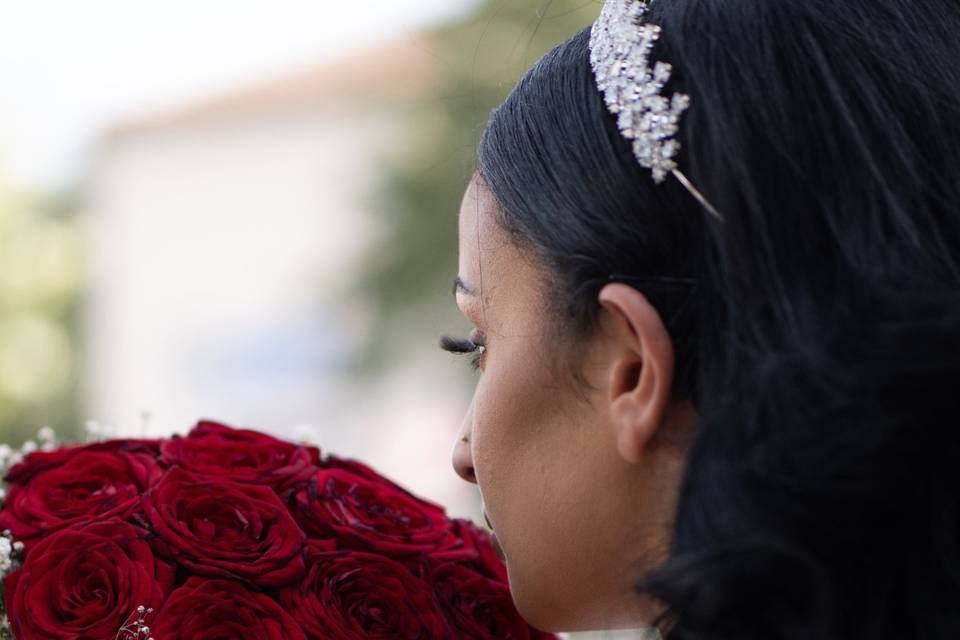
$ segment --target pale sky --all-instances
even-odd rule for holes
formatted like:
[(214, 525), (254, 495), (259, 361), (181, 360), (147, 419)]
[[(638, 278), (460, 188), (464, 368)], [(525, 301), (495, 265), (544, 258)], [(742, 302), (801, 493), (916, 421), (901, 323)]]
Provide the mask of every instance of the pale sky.
[(82, 166), (84, 151), (99, 131), (120, 119), (174, 105), (291, 70), (462, 14), (476, 0), (392, 0), (384, 2), (309, 0), (0, 0), (0, 171), (23, 185), (53, 188), (74, 177)]

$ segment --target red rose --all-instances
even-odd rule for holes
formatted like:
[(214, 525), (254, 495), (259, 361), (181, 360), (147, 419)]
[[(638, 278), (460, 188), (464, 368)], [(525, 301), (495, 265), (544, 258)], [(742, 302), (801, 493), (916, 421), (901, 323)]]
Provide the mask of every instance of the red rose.
[(414, 494), (405, 488), (379, 473), (367, 465), (355, 459), (341, 458), (334, 455), (328, 455), (323, 458), (320, 465), (324, 468), (345, 470), (355, 475), (360, 476), (375, 483), (389, 485), (401, 492), (420, 502), (433, 508), (441, 508), (434, 503), (425, 500), (421, 497)]
[(278, 594), (279, 600), (301, 626), (311, 640), (421, 640), (452, 637), (428, 585), (398, 562), (382, 556), (356, 551), (311, 553), (307, 575), (302, 583), (282, 589)]
[(204, 576), (246, 579), (259, 586), (279, 586), (298, 580), (304, 572), (303, 547), (305, 537), (275, 493), (270, 488), (234, 482), (221, 478), (194, 474), (177, 467), (170, 470), (144, 497), (144, 513), (157, 538), (158, 553), (173, 559), (191, 571)]
[(149, 455), (155, 458), (159, 457), (161, 440), (157, 439), (112, 439), (88, 444), (83, 446), (84, 450), (105, 451), (115, 451), (129, 453), (141, 453)]
[(6, 577), (4, 599), (13, 633), (17, 640), (62, 640), (72, 638), (114, 640), (119, 628), (138, 606), (159, 607), (172, 587), (174, 573), (172, 566), (155, 559), (147, 540), (149, 532), (117, 519), (110, 519), (56, 532), (38, 542), (21, 569)]
[(481, 574), (469, 566), (455, 562), (446, 562), (432, 567), (428, 562), (424, 567), (424, 576), (432, 585), (435, 596), (457, 638), (469, 638), (479, 640), (548, 640), (556, 637), (532, 628), (520, 615), (513, 602), (508, 584)]
[(418, 499), (388, 483), (374, 481), (341, 469), (330, 468), (318, 470), (308, 483), (295, 494), (291, 511), (310, 538), (336, 539), (340, 547), (369, 551), (391, 555), (410, 555), (442, 548), (455, 540), (450, 530), (449, 522), (442, 508)]
[(398, 492), (407, 496), (415, 502), (421, 505), (428, 511), (437, 511), (445, 513), (443, 507), (412, 492), (358, 460), (338, 457), (333, 455), (326, 455), (319, 465), (325, 469), (334, 469), (348, 472), (354, 475), (359, 476), (375, 484), (384, 485), (392, 488)]
[(194, 472), (229, 478), (235, 481), (268, 485), (280, 491), (299, 481), (305, 480), (311, 475), (319, 460), (319, 450), (314, 447), (305, 447), (282, 441), (256, 431), (235, 429), (212, 421), (202, 421), (185, 437), (175, 436), (162, 444), (161, 457), (163, 464), (177, 465)]
[(346, 471), (354, 475), (359, 476), (375, 484), (386, 485), (407, 496), (421, 505), (427, 510), (445, 512), (443, 507), (416, 494), (389, 478), (379, 473), (369, 466), (355, 459), (343, 458), (332, 455), (327, 455), (322, 459), (320, 466), (325, 469), (334, 469)]
[(455, 538), (455, 542), (430, 554), (433, 563), (455, 562), (467, 565), (489, 578), (504, 584), (508, 583), (508, 575), (505, 565), (493, 547), (490, 535), (485, 531), (468, 520), (462, 519), (453, 519), (451, 523)]
[(119, 448), (113, 451), (88, 447), (72, 447), (56, 451), (33, 453), (9, 472), (7, 478), (11, 485), (0, 515), (0, 529), (10, 529), (14, 537), (28, 543), (40, 536), (78, 523), (115, 517), (125, 519), (138, 507), (142, 494), (162, 473), (151, 455), (124, 451)]
[(193, 576), (171, 594), (163, 608), (154, 615), (150, 635), (160, 640), (201, 640), (231, 638), (242, 638), (246, 640), (307, 640), (297, 623), (279, 605), (266, 595), (249, 591), (240, 583), (227, 580), (214, 580)]

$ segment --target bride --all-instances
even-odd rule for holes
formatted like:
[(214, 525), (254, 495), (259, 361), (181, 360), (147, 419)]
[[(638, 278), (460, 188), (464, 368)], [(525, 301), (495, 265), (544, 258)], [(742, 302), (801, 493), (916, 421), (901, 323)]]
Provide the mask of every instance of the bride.
[(452, 457), (458, 475), (479, 485), (487, 516), (505, 556), (514, 600), (527, 621), (548, 631), (655, 626), (669, 639), (927, 639), (960, 637), (960, 436), (956, 429), (960, 374), (960, 4), (955, 0), (661, 0), (609, 0), (596, 24), (554, 49), (533, 67), (489, 120), (460, 212), (456, 303), (475, 328), (468, 337), (441, 340), (447, 350), (470, 354), (482, 373)]

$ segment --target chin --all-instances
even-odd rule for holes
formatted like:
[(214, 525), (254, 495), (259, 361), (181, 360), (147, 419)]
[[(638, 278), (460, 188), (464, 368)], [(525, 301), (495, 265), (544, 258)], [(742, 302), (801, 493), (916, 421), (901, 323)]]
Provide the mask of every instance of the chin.
[(530, 603), (524, 600), (514, 597), (514, 603), (519, 613), (529, 625), (543, 632), (555, 633), (563, 631), (569, 631), (570, 629), (564, 627), (557, 619), (556, 611), (551, 613), (537, 603)]
[[(549, 585), (541, 585), (537, 586), (517, 580), (510, 574), (510, 589), (514, 604), (520, 614), (526, 622), (540, 631), (554, 633), (566, 631), (577, 631), (575, 620), (570, 618), (571, 614), (575, 613), (572, 608), (549, 596), (553, 591)], [(557, 589), (555, 584), (552, 589)]]
[(565, 599), (557, 591), (565, 585), (554, 583), (533, 585), (510, 578), (511, 595), (517, 610), (527, 623), (541, 631), (551, 633), (622, 629), (647, 629), (661, 609), (638, 597), (636, 609), (628, 612), (588, 606), (579, 596)]

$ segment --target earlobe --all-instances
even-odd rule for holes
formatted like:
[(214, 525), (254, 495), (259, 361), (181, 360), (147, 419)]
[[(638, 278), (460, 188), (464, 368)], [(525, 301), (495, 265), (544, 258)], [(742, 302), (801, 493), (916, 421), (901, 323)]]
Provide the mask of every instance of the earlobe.
[(611, 331), (608, 338), (611, 342), (611, 365), (609, 369), (609, 386), (608, 401), (619, 454), (630, 463), (639, 462), (645, 449), (664, 423), (671, 395), (674, 365), (674, 354), (672, 342), (658, 312), (641, 292), (627, 285), (612, 282), (599, 292), (598, 300), (604, 310)]

